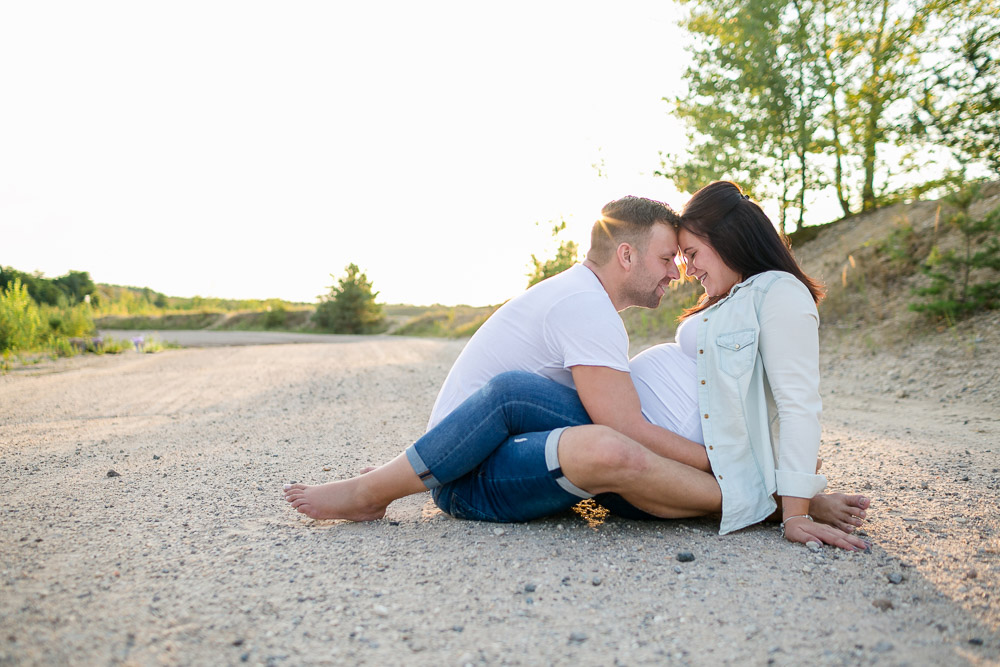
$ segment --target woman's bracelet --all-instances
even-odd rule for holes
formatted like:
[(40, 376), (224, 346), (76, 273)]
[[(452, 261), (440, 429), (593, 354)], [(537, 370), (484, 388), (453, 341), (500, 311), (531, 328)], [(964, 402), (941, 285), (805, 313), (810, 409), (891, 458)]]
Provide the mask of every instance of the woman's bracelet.
[(803, 514), (801, 515), (796, 515), (783, 519), (780, 525), (782, 537), (786, 536), (785, 535), (785, 523), (791, 519), (800, 518), (806, 518), (810, 520), (810, 521), (814, 521), (812, 517), (808, 514)]

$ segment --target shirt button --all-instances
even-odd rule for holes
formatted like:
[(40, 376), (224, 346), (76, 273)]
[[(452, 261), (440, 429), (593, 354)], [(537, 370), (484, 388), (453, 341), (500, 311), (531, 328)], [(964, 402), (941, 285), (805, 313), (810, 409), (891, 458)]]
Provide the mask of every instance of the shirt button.
[(709, 416), (706, 412), (706, 414), (704, 414), (704, 418), (707, 419), (709, 418)]
[(699, 349), (699, 354), (703, 354), (704, 352), (704, 350), (703, 349)]
[(738, 344), (736, 344), (735, 347), (736, 350), (740, 349), (740, 345)]
[(714, 446), (710, 445), (708, 447), (709, 450), (714, 450)]
[(706, 381), (705, 380), (701, 380), (701, 384), (704, 385), (706, 384)]
[(718, 475), (718, 479), (721, 480), (723, 479), (723, 477), (720, 473), (720, 475)]

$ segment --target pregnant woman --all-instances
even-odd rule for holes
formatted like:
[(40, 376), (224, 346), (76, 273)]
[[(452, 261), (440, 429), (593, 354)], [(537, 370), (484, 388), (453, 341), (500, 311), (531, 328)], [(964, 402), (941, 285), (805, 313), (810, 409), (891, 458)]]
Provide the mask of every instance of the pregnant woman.
[(720, 533), (724, 534), (761, 521), (780, 511), (785, 539), (796, 542), (815, 541), (853, 550), (868, 546), (849, 532), (862, 521), (869, 501), (862, 496), (820, 495), (827, 482), (817, 471), (820, 424), (818, 321), (816, 305), (822, 296), (820, 285), (804, 274), (762, 210), (730, 182), (716, 182), (695, 193), (681, 215), (679, 239), (688, 274), (698, 279), (706, 291), (697, 305), (685, 313), (674, 342), (654, 347), (633, 358), (630, 370), (647, 419), (704, 445), (713, 471), (704, 472), (658, 455), (607, 427), (592, 425), (574, 390), (528, 373), (501, 374), (389, 463), (357, 478), (315, 486), (296, 484), (285, 487), (285, 499), (300, 512), (314, 518), (365, 520), (380, 518), (392, 500), (429, 489), (440, 509), (456, 517), (492, 521), (524, 521), (564, 511), (584, 498), (594, 498), (617, 514), (635, 518), (679, 518), (721, 513)]

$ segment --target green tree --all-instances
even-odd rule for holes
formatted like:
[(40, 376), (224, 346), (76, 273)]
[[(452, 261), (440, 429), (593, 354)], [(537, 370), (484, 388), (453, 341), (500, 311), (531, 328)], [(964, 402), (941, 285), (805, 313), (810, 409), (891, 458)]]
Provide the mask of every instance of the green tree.
[(913, 118), (916, 132), (927, 134), (929, 140), (949, 147), (962, 166), (979, 163), (995, 176), (1000, 176), (1000, 6), (990, 0), (969, 0), (955, 3), (945, 2), (940, 10), (946, 38), (937, 42), (938, 51), (927, 66), (922, 84), (916, 92)]
[[(538, 259), (535, 254), (531, 254), (532, 271), (526, 275), (529, 279), (528, 287), (560, 273), (574, 265), (577, 261), (579, 248), (576, 242), (569, 240), (561, 240), (554, 257), (543, 260)], [(554, 224), (552, 232), (553, 238), (558, 239), (560, 233), (566, 229), (566, 221), (562, 219), (560, 223)]]
[[(385, 319), (382, 306), (375, 301), (378, 292), (372, 292), (372, 283), (356, 264), (351, 263), (345, 268), (346, 276), (338, 280), (338, 284), (331, 286), (329, 294), (320, 297), (320, 301), (312, 320), (321, 328), (337, 333), (365, 334), (378, 332), (384, 328)], [(331, 273), (331, 278), (338, 279)]]
[[(688, 91), (673, 99), (677, 115), (688, 123), (690, 146), (686, 156), (666, 156), (661, 174), (671, 178), (679, 189), (690, 191), (713, 179), (732, 178), (754, 189), (754, 194), (777, 197), (782, 211), (797, 210), (800, 225), (808, 194), (832, 187), (845, 215), (874, 207), (908, 188), (907, 181), (927, 176), (917, 172), (941, 157), (927, 151), (928, 132), (912, 120), (918, 94), (932, 80), (934, 89), (925, 96), (931, 109), (939, 98), (955, 103), (939, 113), (965, 114), (964, 138), (979, 137), (980, 145), (996, 135), (996, 114), (991, 115), (990, 76), (979, 75), (977, 87), (961, 83), (978, 70), (992, 70), (995, 62), (995, 19), (971, 21), (987, 0), (742, 0), (679, 0), (691, 9), (681, 23), (695, 37), (691, 66), (684, 72)], [(980, 46), (965, 49), (966, 57), (942, 58), (942, 43), (958, 43), (961, 30), (977, 39), (964, 41)], [(965, 90), (981, 91), (978, 104), (961, 104)], [(986, 150), (968, 150), (972, 159), (987, 162)], [(965, 22), (948, 18), (955, 13), (966, 18)], [(957, 140), (947, 147), (954, 151), (961, 148)], [(929, 78), (928, 73), (940, 70), (942, 76)]]
[(1000, 307), (1000, 280), (995, 279), (1000, 269), (1000, 206), (981, 219), (975, 221), (970, 214), (971, 205), (980, 198), (980, 188), (974, 185), (949, 196), (947, 200), (958, 208), (957, 212), (948, 218), (947, 224), (959, 231), (960, 247), (943, 251), (934, 246), (921, 271), (929, 278), (929, 285), (913, 290), (917, 296), (926, 297), (924, 301), (910, 304), (910, 308), (934, 318), (954, 321), (978, 311)]

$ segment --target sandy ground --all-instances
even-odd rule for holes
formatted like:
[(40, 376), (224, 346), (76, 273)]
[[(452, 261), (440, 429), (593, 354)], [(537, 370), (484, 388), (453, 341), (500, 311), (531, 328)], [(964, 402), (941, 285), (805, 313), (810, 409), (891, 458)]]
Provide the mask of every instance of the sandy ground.
[[(895, 354), (831, 345), (824, 359), (824, 460), (833, 489), (860, 489), (874, 500), (866, 533), (874, 544), (871, 554), (811, 550), (784, 542), (772, 526), (757, 526), (720, 538), (710, 520), (637, 522), (612, 519), (594, 527), (575, 513), (527, 524), (501, 525), (456, 521), (437, 512), (426, 493), (394, 503), (384, 520), (364, 524), (312, 522), (291, 511), (280, 498), (282, 483), (336, 479), (390, 458), (421, 433), (438, 387), (462, 342), (384, 338), (341, 338), (337, 342), (200, 348), (70, 359), (12, 370), (0, 380), (0, 664), (336, 664), (397, 665), (876, 664), (1000, 664), (1000, 501), (1000, 409), (996, 400), (997, 345), (959, 345), (950, 375), (931, 372), (938, 351), (915, 349)], [(681, 551), (695, 555), (691, 562), (677, 561)]]

